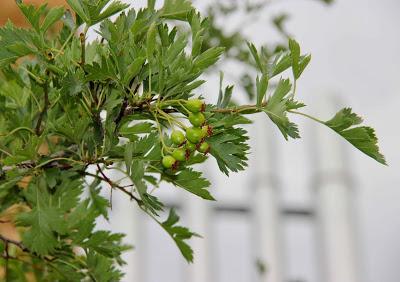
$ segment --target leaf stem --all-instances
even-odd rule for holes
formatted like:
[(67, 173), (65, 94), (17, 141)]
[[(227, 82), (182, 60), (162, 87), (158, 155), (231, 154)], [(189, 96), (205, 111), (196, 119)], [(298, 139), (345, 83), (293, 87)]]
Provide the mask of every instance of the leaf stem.
[[(40, 136), (42, 132), (41, 127), (42, 122), (43, 118), (47, 111), (49, 104), (49, 94), (48, 85), (48, 81), (45, 81), (44, 85), (43, 83), (44, 97), (44, 105), (43, 109), (40, 113), (39, 118), (38, 118), (35, 130), (36, 135)], [(46, 71), (47, 75), (49, 75), (48, 71)]]
[(101, 176), (87, 172), (85, 172), (86, 175), (94, 177), (106, 182), (110, 185), (111, 188), (116, 188), (127, 195), (132, 199), (136, 201), (139, 206), (140, 206), (143, 204), (141, 199), (140, 199), (133, 194), (133, 193), (126, 190), (125, 187), (119, 185), (114, 182), (107, 176), (105, 174), (101, 168), (99, 164), (96, 164), (98, 170), (101, 175)]
[(29, 133), (35, 134), (35, 130), (34, 132), (31, 128), (25, 127), (18, 127), (6, 134), (0, 134), (0, 137), (7, 137), (14, 134), (15, 133), (21, 130), (25, 130), (31, 132)]
[(153, 111), (152, 113), (156, 121), (158, 132), (159, 130), (159, 137), (162, 147), (162, 148), (161, 152), (162, 156), (166, 156), (165, 155), (163, 151), (165, 149), (168, 153), (172, 153), (172, 152), (169, 147), (165, 144), (164, 139), (164, 138), (160, 124), (156, 114)]
[(325, 122), (319, 119), (307, 114), (301, 112), (290, 110), (287, 111), (290, 113), (300, 115), (308, 118), (317, 122), (321, 124), (324, 124), (325, 126)]
[(78, 161), (70, 158), (60, 157), (56, 158), (50, 159), (42, 163), (41, 163), (34, 167), (34, 169), (37, 169), (46, 165), (55, 161), (63, 160), (73, 162), (73, 163), (84, 164), (82, 161)]
[(263, 107), (267, 106), (267, 102), (263, 102), (260, 106), (254, 105), (246, 105), (230, 108), (219, 108), (211, 110), (211, 112), (218, 113), (239, 113), (250, 110), (254, 110), (257, 112), (261, 112)]

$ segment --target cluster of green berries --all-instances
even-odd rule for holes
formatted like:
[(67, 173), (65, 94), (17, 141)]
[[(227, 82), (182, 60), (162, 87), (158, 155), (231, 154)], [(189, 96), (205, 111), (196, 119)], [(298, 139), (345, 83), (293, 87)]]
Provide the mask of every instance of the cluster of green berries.
[(164, 156), (162, 160), (162, 165), (166, 168), (176, 168), (179, 163), (188, 160), (191, 155), (196, 151), (206, 154), (210, 151), (210, 145), (204, 139), (212, 135), (212, 127), (206, 124), (206, 120), (204, 115), (205, 105), (200, 99), (193, 99), (186, 102), (185, 107), (189, 112), (188, 119), (192, 126), (186, 129), (186, 134), (179, 130), (174, 130), (171, 134), (171, 141), (178, 147), (173, 150), (171, 154)]

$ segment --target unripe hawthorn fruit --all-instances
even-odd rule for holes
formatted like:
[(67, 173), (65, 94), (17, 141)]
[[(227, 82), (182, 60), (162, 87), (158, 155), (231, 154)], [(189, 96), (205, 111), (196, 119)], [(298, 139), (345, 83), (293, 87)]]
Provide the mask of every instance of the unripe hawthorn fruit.
[(181, 148), (178, 148), (173, 151), (172, 156), (174, 158), (178, 161), (185, 161), (186, 159), (186, 150)]
[(186, 136), (187, 140), (188, 140), (192, 143), (196, 144), (200, 142), (202, 138), (202, 132), (201, 128), (195, 127), (191, 127), (186, 129)]
[(204, 104), (202, 100), (198, 99), (191, 99), (193, 100), (188, 100), (185, 105), (188, 110), (193, 113), (197, 113), (203, 110), (204, 108)]
[(197, 113), (190, 113), (189, 116), (189, 120), (192, 125), (196, 127), (199, 127), (203, 125), (205, 121), (205, 118), (203, 114), (199, 112)]
[(187, 150), (189, 150), (191, 152), (196, 150), (196, 145), (192, 143), (189, 141), (187, 141), (186, 144), (186, 146), (185, 146)]
[(202, 142), (198, 148), (198, 151), (202, 153), (206, 154), (208, 153), (210, 149), (210, 145), (206, 142), (203, 142), (203, 144)]
[(176, 160), (173, 156), (169, 155), (165, 156), (164, 156), (162, 160), (162, 165), (166, 168), (171, 168), (175, 165), (176, 161)]
[(178, 145), (182, 144), (185, 140), (185, 136), (184, 136), (183, 132), (182, 132), (178, 130), (174, 130), (171, 134), (171, 139), (174, 144)]

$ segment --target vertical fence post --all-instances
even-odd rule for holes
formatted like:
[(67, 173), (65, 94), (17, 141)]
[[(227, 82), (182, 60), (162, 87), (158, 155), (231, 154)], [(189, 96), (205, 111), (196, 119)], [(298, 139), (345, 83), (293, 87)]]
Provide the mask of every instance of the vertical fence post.
[(210, 224), (209, 219), (210, 206), (211, 206), (210, 202), (205, 202), (190, 195), (186, 197), (184, 206), (187, 213), (188, 222), (190, 222), (190, 228), (194, 231), (206, 236), (202, 238), (197, 238), (190, 242), (195, 254), (195, 262), (188, 267), (186, 281), (197, 282), (212, 281), (210, 265), (210, 259), (209, 244), (209, 235), (208, 228)]
[[(324, 127), (317, 127), (315, 141), (317, 145), (315, 153), (317, 164), (315, 171), (315, 179), (318, 225), (321, 247), (320, 245), (322, 259), (323, 281), (330, 282), (358, 282), (356, 248), (353, 212), (354, 202), (352, 196), (352, 187), (347, 167), (347, 162), (344, 150), (344, 142), (334, 136)], [(333, 103), (332, 99), (326, 99), (329, 103), (320, 103), (320, 108), (323, 113), (330, 112), (340, 103)]]
[(253, 186), (253, 207), (254, 225), (253, 234), (255, 234), (255, 255), (265, 267), (265, 274), (260, 273), (260, 282), (283, 282), (283, 265), (281, 233), (280, 218), (279, 195), (279, 180), (275, 169), (277, 164), (274, 152), (276, 151), (274, 141), (274, 137), (267, 131), (271, 129), (265, 126), (265, 121), (258, 119), (258, 126), (253, 134), (256, 136), (253, 154), (255, 163), (251, 164), (254, 169)]

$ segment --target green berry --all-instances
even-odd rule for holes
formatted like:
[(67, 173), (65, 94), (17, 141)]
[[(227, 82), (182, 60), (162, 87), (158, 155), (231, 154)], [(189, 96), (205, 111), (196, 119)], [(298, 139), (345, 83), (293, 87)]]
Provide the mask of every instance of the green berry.
[(204, 142), (199, 146), (198, 151), (205, 154), (207, 154), (209, 151), (210, 149), (210, 145), (206, 142)]
[(177, 149), (175, 149), (172, 154), (173, 158), (174, 158), (178, 161), (185, 161), (186, 159), (186, 153), (185, 149), (179, 148)]
[(196, 145), (188, 141), (186, 143), (186, 149), (190, 151), (191, 152), (196, 150)]
[(207, 126), (204, 126), (200, 129), (202, 129), (202, 137), (204, 138), (208, 136), (208, 131)]
[(202, 138), (202, 131), (200, 128), (196, 127), (191, 127), (186, 129), (186, 136), (187, 140), (188, 140), (192, 143), (196, 144), (200, 142)]
[(202, 100), (198, 99), (187, 100), (185, 107), (191, 112), (194, 113), (200, 112), (203, 108), (204, 104)]
[(171, 139), (174, 144), (178, 145), (182, 144), (185, 140), (185, 137), (182, 131), (176, 130), (174, 130), (171, 134)]
[(199, 112), (200, 113), (190, 113), (189, 116), (189, 120), (192, 125), (196, 127), (199, 127), (203, 125), (205, 121), (205, 118), (203, 114)]
[(169, 155), (165, 156), (164, 156), (162, 160), (162, 165), (166, 168), (172, 168), (176, 162), (176, 160), (173, 156)]

